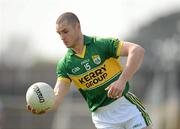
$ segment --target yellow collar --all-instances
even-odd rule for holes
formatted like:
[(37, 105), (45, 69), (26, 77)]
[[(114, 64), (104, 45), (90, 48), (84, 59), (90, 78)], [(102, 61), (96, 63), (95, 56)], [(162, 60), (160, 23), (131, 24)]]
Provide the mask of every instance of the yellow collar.
[(86, 50), (86, 45), (84, 45), (83, 50), (81, 54), (74, 54), (77, 56), (81, 58), (84, 58)]

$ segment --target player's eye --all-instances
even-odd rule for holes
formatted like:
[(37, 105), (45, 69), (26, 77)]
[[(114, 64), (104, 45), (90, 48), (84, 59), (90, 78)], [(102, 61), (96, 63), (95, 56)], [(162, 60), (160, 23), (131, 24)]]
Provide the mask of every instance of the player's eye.
[(56, 32), (60, 35), (62, 34), (60, 32)]
[(62, 32), (65, 34), (67, 34), (69, 32), (66, 30)]

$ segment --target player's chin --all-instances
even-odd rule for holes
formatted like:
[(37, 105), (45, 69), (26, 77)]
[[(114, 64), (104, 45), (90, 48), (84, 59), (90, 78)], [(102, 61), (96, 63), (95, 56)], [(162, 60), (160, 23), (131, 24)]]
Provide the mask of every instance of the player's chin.
[(66, 48), (71, 48), (71, 46), (66, 46)]
[(64, 41), (63, 40), (64, 45), (68, 48), (70, 45), (68, 42)]
[(64, 45), (68, 48), (73, 48), (73, 47), (72, 43), (68, 42), (64, 42)]
[(65, 44), (66, 49), (67, 48), (69, 48), (71, 47)]

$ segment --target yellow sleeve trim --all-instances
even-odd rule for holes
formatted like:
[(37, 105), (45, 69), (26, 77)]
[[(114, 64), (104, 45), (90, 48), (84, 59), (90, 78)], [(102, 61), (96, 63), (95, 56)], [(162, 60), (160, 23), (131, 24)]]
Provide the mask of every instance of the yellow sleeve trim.
[(118, 46), (116, 55), (119, 56), (120, 56), (121, 50), (122, 46), (123, 48), (123, 43), (125, 42), (121, 41), (120, 41)]
[(59, 77), (56, 79), (64, 81), (66, 83), (71, 83), (71, 80), (67, 78)]

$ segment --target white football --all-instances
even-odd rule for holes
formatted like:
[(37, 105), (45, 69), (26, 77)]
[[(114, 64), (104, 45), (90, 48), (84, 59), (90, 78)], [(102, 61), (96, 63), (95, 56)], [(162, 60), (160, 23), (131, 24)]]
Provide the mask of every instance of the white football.
[(32, 108), (37, 110), (38, 112), (44, 110), (48, 109), (52, 107), (54, 103), (55, 97), (53, 88), (48, 84), (43, 82), (39, 82), (32, 84), (28, 89), (26, 93), (26, 100), (27, 104), (31, 106)]

